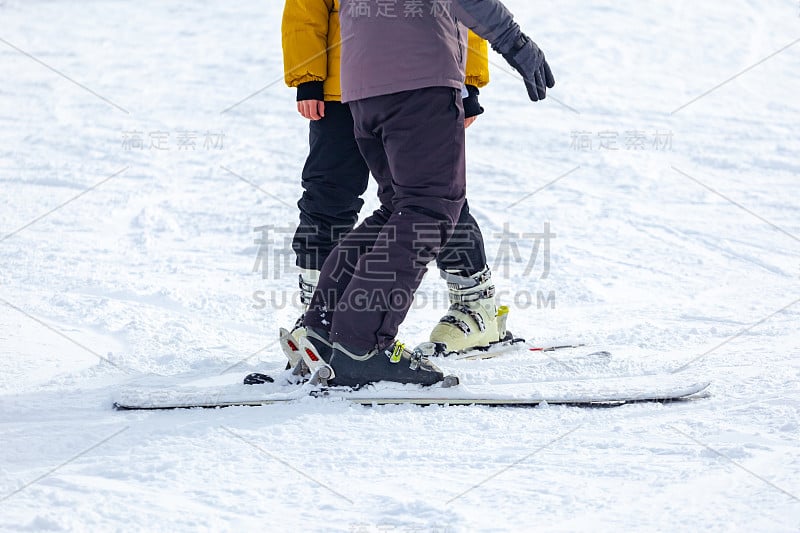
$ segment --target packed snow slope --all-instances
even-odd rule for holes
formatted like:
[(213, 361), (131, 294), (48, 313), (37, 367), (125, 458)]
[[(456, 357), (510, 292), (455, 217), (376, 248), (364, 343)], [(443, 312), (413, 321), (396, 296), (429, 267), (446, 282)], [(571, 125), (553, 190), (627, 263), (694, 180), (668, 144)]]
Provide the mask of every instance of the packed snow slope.
[[(800, 5), (789, 0), (540, 2), (507, 0), (521, 24), (545, 51), (558, 81), (545, 103), (530, 104), (520, 80), (493, 53), (492, 82), (481, 94), (486, 112), (468, 132), (469, 199), (485, 235), (501, 301), (511, 307), (510, 329), (536, 343), (570, 337), (615, 354), (604, 364), (579, 359), (569, 365), (523, 349), (499, 360), (442, 364), (468, 381), (498, 384), (675, 369), (713, 382), (710, 398), (690, 403), (633, 405), (614, 409), (361, 407), (321, 400), (278, 406), (166, 412), (113, 412), (114, 391), (146, 374), (238, 374), (282, 368), (276, 329), (293, 324), (296, 277), (286, 242), (297, 217), (300, 172), (307, 149), (307, 124), (295, 112), (294, 93), (283, 86), (279, 35), (281, 1), (82, 2), (4, 0), (0, 2), (0, 447), (0, 531), (249, 530), (385, 531), (624, 530), (797, 531), (800, 527), (800, 300)], [(422, 341), (446, 307), (444, 286), (432, 268), (400, 334), (410, 344)], [(546, 223), (555, 237), (535, 248)], [(365, 213), (377, 205), (370, 188)]]

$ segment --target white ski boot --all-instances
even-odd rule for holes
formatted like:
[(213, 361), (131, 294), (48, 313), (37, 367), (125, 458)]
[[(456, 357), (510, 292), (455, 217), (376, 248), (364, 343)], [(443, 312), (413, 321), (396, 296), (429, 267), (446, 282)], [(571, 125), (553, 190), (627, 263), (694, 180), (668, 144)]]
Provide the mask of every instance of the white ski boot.
[[(292, 367), (299, 376), (307, 373), (307, 368), (303, 368), (302, 361), (300, 342), (306, 335), (306, 331), (302, 315), (296, 322), (292, 330), (290, 331), (284, 328), (280, 328), (280, 345), (289, 362), (287, 369)], [(308, 307), (319, 280), (320, 272), (316, 270), (302, 269), (299, 276), (300, 300), (303, 306), (304, 314)]]
[(485, 349), (495, 343), (506, 340), (506, 323), (508, 308), (504, 306), (498, 310), (495, 301), (495, 288), (491, 279), (491, 272), (488, 265), (484, 270), (471, 276), (464, 276), (454, 272), (443, 272), (442, 277), (447, 281), (449, 292), (450, 307), (447, 313), (434, 328), (430, 336), (430, 342), (438, 345), (436, 351), (444, 355), (476, 349)]

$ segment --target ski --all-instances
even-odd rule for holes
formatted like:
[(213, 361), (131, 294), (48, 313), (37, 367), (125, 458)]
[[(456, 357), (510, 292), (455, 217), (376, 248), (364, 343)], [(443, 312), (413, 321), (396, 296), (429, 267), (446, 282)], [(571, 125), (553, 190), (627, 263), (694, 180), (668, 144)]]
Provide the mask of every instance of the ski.
[(446, 388), (438, 386), (424, 389), (418, 386), (387, 383), (379, 383), (355, 390), (335, 387), (324, 387), (307, 383), (300, 385), (282, 385), (271, 383), (255, 386), (238, 384), (214, 387), (187, 383), (171, 388), (143, 388), (129, 387), (119, 391), (113, 406), (119, 410), (149, 410), (195, 408), (212, 408), (285, 404), (305, 399), (348, 402), (365, 405), (405, 404), (454, 406), (469, 405), (528, 407), (543, 405), (598, 406), (615, 406), (633, 403), (682, 401), (702, 397), (711, 383), (688, 379), (678, 374), (657, 374), (620, 378), (614, 377), (508, 384), (464, 384)]
[[(587, 345), (583, 343), (561, 341), (536, 345), (531, 345), (523, 338), (514, 336), (511, 332), (507, 332), (505, 338), (484, 347), (479, 347), (460, 352), (447, 352), (446, 346), (440, 343), (430, 342), (422, 343), (416, 347), (428, 357), (443, 357), (449, 360), (475, 360), (496, 358), (514, 352), (518, 352), (523, 347), (532, 352), (545, 353), (583, 347)], [(610, 352), (595, 352), (595, 354), (603, 356), (610, 357)]]
[[(492, 359), (512, 353), (519, 353), (523, 347), (531, 352), (544, 353), (558, 352), (587, 346), (584, 344), (562, 344), (558, 345), (529, 347), (524, 339), (515, 339), (510, 342), (504, 341), (485, 347), (457, 353), (446, 356), (448, 360), (471, 360)], [(592, 357), (610, 359), (611, 353), (607, 351), (597, 351), (595, 352), (577, 355), (571, 357), (584, 358), (588, 359)]]

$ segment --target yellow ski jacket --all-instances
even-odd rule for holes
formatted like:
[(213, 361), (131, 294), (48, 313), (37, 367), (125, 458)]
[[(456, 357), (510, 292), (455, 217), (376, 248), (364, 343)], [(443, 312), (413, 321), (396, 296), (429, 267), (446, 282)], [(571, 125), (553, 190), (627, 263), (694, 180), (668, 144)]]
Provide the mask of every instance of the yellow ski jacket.
[[(340, 69), (341, 43), (339, 17), (340, 0), (286, 0), (282, 22), (282, 35), (285, 81), (288, 87), (295, 87), (308, 82), (323, 82), (324, 101), (341, 101)], [(489, 83), (488, 54), (488, 43), (470, 31), (469, 36), (465, 84), (481, 88)]]

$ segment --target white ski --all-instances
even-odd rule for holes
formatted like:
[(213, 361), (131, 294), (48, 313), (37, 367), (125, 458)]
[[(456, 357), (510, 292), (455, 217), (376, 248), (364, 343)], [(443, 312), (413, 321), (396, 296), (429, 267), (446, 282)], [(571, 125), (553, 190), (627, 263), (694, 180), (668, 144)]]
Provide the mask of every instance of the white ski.
[(172, 388), (127, 386), (116, 395), (114, 406), (118, 409), (170, 409), (200, 407), (207, 408), (238, 406), (256, 406), (286, 403), (311, 397), (321, 401), (345, 401), (369, 405), (383, 405), (388, 404), (534, 406), (546, 404), (589, 406), (596, 405), (619, 405), (628, 403), (677, 401), (700, 397), (709, 386), (710, 382), (694, 380), (678, 374), (659, 374), (645, 376), (600, 378), (508, 384), (464, 384), (448, 388), (380, 383), (355, 390), (333, 387), (326, 388), (308, 383), (301, 385), (282, 385), (271, 383), (260, 385), (213, 385), (213, 381), (224, 376), (208, 380), (196, 380), (179, 384)]

